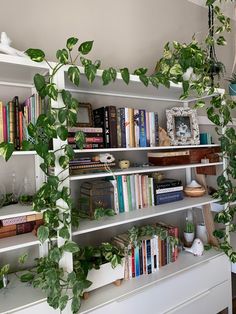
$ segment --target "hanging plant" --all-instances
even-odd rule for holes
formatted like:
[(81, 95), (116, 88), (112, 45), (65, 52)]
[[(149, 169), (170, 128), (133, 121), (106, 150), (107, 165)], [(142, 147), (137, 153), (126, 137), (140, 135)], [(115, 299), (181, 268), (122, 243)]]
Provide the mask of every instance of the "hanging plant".
[[(25, 274), (21, 277), (22, 281), (27, 281), (46, 292), (49, 305), (56, 309), (63, 310), (70, 298), (72, 300), (71, 309), (72, 313), (77, 313), (81, 304), (81, 298), (82, 291), (91, 284), (86, 280), (86, 276), (81, 277), (79, 271), (67, 272), (60, 266), (60, 262), (66, 252), (72, 253), (76, 256), (84, 256), (84, 250), (70, 239), (70, 225), (79, 225), (78, 212), (74, 209), (69, 187), (65, 186), (64, 182), (69, 174), (69, 161), (74, 158), (74, 151), (66, 142), (68, 135), (68, 127), (76, 125), (79, 102), (67, 90), (58, 88), (55, 78), (59, 71), (66, 65), (68, 66), (67, 76), (72, 83), (79, 87), (81, 74), (78, 65), (84, 67), (84, 73), (89, 83), (93, 83), (101, 63), (98, 59), (94, 62), (86, 57), (93, 48), (93, 41), (79, 42), (78, 38), (72, 37), (67, 40), (65, 47), (56, 52), (57, 62), (53, 65), (46, 60), (45, 53), (40, 49), (27, 49), (26, 54), (35, 62), (47, 62), (50, 69), (49, 75), (45, 76), (36, 73), (34, 80), (34, 84), (40, 96), (48, 99), (48, 111), (39, 116), (35, 125), (30, 123), (28, 127), (28, 132), (34, 142), (23, 141), (23, 149), (34, 149), (42, 159), (40, 167), (47, 177), (47, 181), (39, 189), (33, 199), (33, 210), (40, 212), (43, 211), (45, 225), (39, 227), (37, 235), (42, 244), (48, 240), (50, 249), (47, 257), (37, 259), (35, 273)], [(207, 36), (204, 48), (194, 39), (188, 44), (183, 44), (176, 42), (165, 44), (163, 56), (158, 62), (155, 74), (149, 76), (146, 68), (135, 69), (134, 74), (139, 76), (141, 82), (146, 86), (150, 84), (158, 88), (159, 84), (169, 87), (171, 82), (182, 83), (183, 91), (181, 99), (187, 98), (191, 92), (199, 96), (198, 107), (206, 106), (201, 97), (207, 90), (210, 95), (214, 90), (215, 85), (211, 85), (212, 66), (209, 62), (209, 48), (214, 44), (221, 45), (225, 44), (225, 40), (221, 33), (225, 31), (230, 31), (229, 19), (224, 16), (213, 0), (208, 0), (207, 5), (213, 8), (216, 18), (220, 25)], [(224, 223), (230, 231), (235, 231), (233, 220), (235, 210), (230, 204), (236, 200), (236, 189), (233, 185), (233, 181), (236, 177), (236, 135), (234, 129), (227, 126), (231, 119), (231, 111), (235, 108), (236, 103), (223, 94), (212, 98), (210, 105), (206, 109), (209, 119), (216, 125), (220, 140), (223, 156), (227, 158), (227, 168), (217, 181), (219, 188), (215, 195), (225, 205), (225, 210), (216, 216), (216, 221)], [(229, 243), (227, 232), (223, 231), (214, 233), (220, 238), (220, 246), (232, 261), (236, 262), (236, 255)], [(101, 78), (104, 85), (114, 82), (117, 77), (117, 70), (112, 67), (103, 70)], [(11, 156), (15, 148), (12, 143), (0, 143), (0, 153), (7, 161)], [(130, 239), (137, 242), (140, 234), (150, 235), (158, 231), (149, 228), (138, 230), (134, 228), (130, 233)], [(127, 67), (118, 70), (125, 84), (129, 84), (130, 73)], [(55, 151), (50, 151), (50, 143), (55, 139), (62, 141), (61, 147)], [(74, 137), (79, 148), (83, 142), (82, 132), (77, 132)], [(59, 246), (52, 241), (56, 235), (64, 239), (64, 244)], [(50, 173), (49, 168), (54, 168), (56, 164), (60, 166), (61, 172), (54, 174)], [(63, 101), (63, 106), (59, 108), (54, 105), (59, 99)], [(117, 255), (115, 264), (119, 263), (121, 255)], [(85, 264), (88, 270), (90, 263), (85, 259)], [(222, 127), (226, 129), (225, 134), (221, 132)], [(67, 294), (70, 290), (72, 295)]]

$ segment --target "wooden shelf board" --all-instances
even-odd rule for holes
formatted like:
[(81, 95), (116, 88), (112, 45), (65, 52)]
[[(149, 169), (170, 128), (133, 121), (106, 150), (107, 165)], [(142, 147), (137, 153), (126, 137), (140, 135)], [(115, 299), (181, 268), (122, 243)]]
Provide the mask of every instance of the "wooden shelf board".
[(149, 208), (139, 209), (128, 212), (123, 213), (110, 217), (106, 217), (99, 220), (93, 220), (85, 219), (80, 221), (80, 225), (78, 230), (74, 230), (72, 233), (73, 236), (87, 233), (99, 230), (116, 226), (146, 219), (159, 216), (166, 214), (170, 214), (175, 212), (194, 207), (199, 207), (206, 204), (212, 203), (218, 201), (209, 196), (205, 196), (201, 197), (195, 197), (197, 198), (185, 197), (183, 200), (171, 203), (156, 206)]
[(176, 275), (193, 268), (199, 265), (217, 257), (225, 253), (213, 250), (205, 251), (203, 255), (199, 257), (193, 256), (192, 254), (184, 252), (180, 254), (176, 262), (168, 264), (155, 273), (148, 275), (143, 275), (137, 278), (122, 282), (121, 286), (117, 287), (112, 284), (108, 285), (96, 290), (92, 291), (89, 296), (88, 300), (82, 302), (80, 313), (83, 314), (87, 313), (92, 310), (95, 310), (104, 305), (117, 301), (121, 301), (126, 298), (140, 292), (146, 288), (157, 284), (161, 281)]
[(0, 220), (8, 218), (23, 216), (35, 214), (37, 213), (31, 209), (33, 208), (30, 206), (25, 206), (18, 204), (13, 204), (11, 205), (5, 206), (1, 208), (0, 209)]
[(5, 238), (0, 239), (0, 253), (5, 253), (3, 252), (11, 251), (16, 249), (20, 249), (24, 247), (34, 246), (35, 245), (39, 245), (40, 243), (36, 236), (32, 235), (34, 234), (30, 232), (30, 233), (23, 234)]
[(74, 175), (70, 176), (70, 180), (72, 181), (76, 180), (80, 180), (96, 178), (108, 177), (114, 175), (114, 176), (121, 175), (139, 174), (144, 173), (149, 173), (163, 171), (174, 170), (192, 168), (200, 167), (213, 166), (218, 166), (223, 164), (223, 162), (213, 162), (215, 163), (202, 164), (204, 163), (193, 164), (189, 164), (170, 166), (158, 166), (138, 167), (130, 167), (132, 168), (121, 170), (123, 169), (113, 169), (112, 168), (110, 172), (101, 172), (89, 173), (78, 175)]
[(41, 290), (33, 288), (32, 286), (27, 283), (22, 283), (14, 273), (9, 276), (9, 284), (7, 288), (0, 290), (0, 314), (15, 313), (15, 312), (23, 309), (28, 306), (32, 306), (42, 302), (46, 300), (46, 298), (43, 294)]
[(167, 146), (147, 147), (143, 147), (123, 148), (112, 148), (92, 149), (81, 149), (83, 150), (78, 149), (74, 149), (75, 153), (88, 153), (93, 152), (91, 153), (104, 152), (121, 152), (126, 151), (124, 152), (131, 151), (151, 151), (162, 150), (160, 151), (166, 150), (185, 149), (197, 148), (201, 148), (218, 147), (221, 145), (217, 144), (212, 144), (208, 145), (193, 145), (173, 146)]

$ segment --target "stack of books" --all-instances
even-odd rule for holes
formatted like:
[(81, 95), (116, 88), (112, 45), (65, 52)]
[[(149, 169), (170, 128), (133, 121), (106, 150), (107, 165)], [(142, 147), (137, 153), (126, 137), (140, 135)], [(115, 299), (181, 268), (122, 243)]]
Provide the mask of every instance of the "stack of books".
[(3, 238), (14, 236), (21, 234), (28, 233), (34, 231), (36, 232), (37, 228), (41, 225), (43, 224), (43, 214), (39, 213), (40, 214), (35, 214), (10, 218), (5, 218), (7, 219), (0, 220), (0, 239)]
[(155, 181), (154, 180), (155, 198), (155, 205), (158, 205), (173, 202), (178, 201), (183, 199), (183, 186), (181, 180), (175, 179), (169, 179), (167, 178), (157, 182)]
[(38, 117), (43, 111), (43, 106), (41, 98), (36, 94), (35, 94), (26, 99), (24, 103), (20, 104), (18, 96), (15, 96), (13, 100), (8, 102), (5, 106), (0, 100), (0, 143), (4, 141), (13, 143), (16, 150), (21, 149), (23, 140), (28, 140), (29, 138), (27, 127), (29, 123), (35, 124)]
[(72, 147), (73, 148), (77, 148), (76, 144), (75, 137), (76, 132), (83, 132), (85, 139), (83, 146), (83, 149), (95, 149), (104, 148), (103, 129), (99, 127), (100, 128), (90, 127), (72, 127), (68, 129), (69, 134), (68, 135), (68, 142)]
[(93, 114), (94, 124), (95, 127), (101, 127), (103, 130), (104, 146), (108, 148), (113, 148), (150, 147), (154, 147), (159, 145), (158, 122), (158, 114), (155, 112), (149, 112), (143, 109), (123, 108), (118, 108), (118, 109), (114, 106), (106, 106), (108, 107), (103, 107), (93, 110)]
[(128, 233), (126, 233), (113, 237), (113, 243), (123, 250), (124, 250), (125, 254), (125, 279), (131, 279), (142, 275), (155, 273), (160, 268), (168, 264), (177, 260), (178, 254), (178, 248), (176, 242), (173, 241), (174, 238), (178, 239), (178, 227), (170, 225), (161, 224), (160, 228), (167, 231), (168, 236), (164, 239), (157, 235), (149, 236), (145, 236), (140, 239), (141, 245), (134, 246), (130, 243)]
[(86, 173), (92, 171), (103, 171), (111, 167), (113, 167), (115, 166), (115, 162), (107, 163), (103, 163), (99, 160), (94, 160), (93, 157), (89, 156), (83, 156), (85, 157), (80, 157), (69, 162), (69, 168), (70, 174), (74, 175), (79, 174)]

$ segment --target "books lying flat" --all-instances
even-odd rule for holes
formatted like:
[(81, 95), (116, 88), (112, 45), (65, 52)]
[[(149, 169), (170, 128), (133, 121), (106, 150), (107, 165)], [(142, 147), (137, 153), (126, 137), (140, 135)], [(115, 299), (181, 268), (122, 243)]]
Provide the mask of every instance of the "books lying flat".
[(164, 178), (166, 179), (161, 180), (157, 182), (158, 181), (154, 181), (155, 190), (156, 189), (161, 189), (174, 187), (181, 186), (182, 184), (181, 180), (169, 178)]
[(175, 186), (177, 187), (162, 188), (156, 189), (156, 194), (161, 194), (170, 192), (181, 191), (183, 190), (183, 186)]
[(170, 192), (161, 194), (157, 194), (156, 197), (156, 204), (154, 205), (159, 205), (167, 203), (169, 203), (182, 200), (183, 198), (183, 192), (181, 191), (177, 191), (173, 192)]
[(186, 164), (190, 162), (190, 151), (188, 150), (183, 150), (179, 151), (174, 151), (164, 152), (152, 153), (148, 153), (148, 159), (151, 164), (161, 166), (169, 165), (173, 165)]

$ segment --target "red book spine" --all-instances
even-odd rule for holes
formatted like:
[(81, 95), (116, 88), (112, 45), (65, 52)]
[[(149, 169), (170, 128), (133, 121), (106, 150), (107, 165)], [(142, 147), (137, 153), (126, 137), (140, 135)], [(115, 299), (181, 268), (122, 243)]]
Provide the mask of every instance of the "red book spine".
[(29, 222), (26, 222), (21, 224), (17, 224), (16, 227), (16, 235), (22, 234), (30, 232), (34, 229), (35, 222), (33, 221)]
[(19, 140), (20, 148), (22, 148), (23, 134), (23, 114), (21, 110), (19, 113)]
[(134, 252), (134, 248), (133, 246), (131, 251), (132, 253), (132, 277), (135, 277), (135, 257)]

